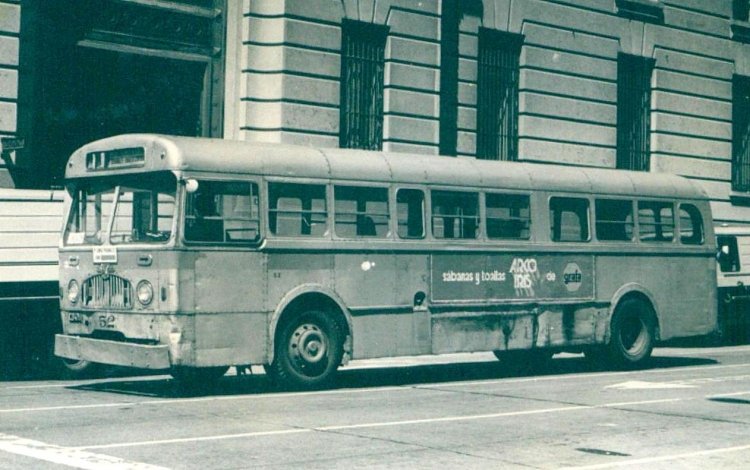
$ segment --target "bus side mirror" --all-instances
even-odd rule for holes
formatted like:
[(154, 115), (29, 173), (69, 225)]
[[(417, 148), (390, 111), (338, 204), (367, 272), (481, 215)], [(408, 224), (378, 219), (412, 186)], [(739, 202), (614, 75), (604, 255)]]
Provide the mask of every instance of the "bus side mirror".
[(199, 184), (197, 180), (191, 178), (184, 181), (186, 191), (189, 193), (193, 193), (197, 191), (199, 186)]

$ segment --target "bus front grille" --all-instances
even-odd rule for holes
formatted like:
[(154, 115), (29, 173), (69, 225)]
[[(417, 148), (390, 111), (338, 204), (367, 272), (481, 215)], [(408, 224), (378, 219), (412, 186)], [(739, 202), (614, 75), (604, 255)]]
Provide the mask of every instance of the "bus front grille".
[(84, 307), (99, 308), (132, 308), (132, 303), (133, 295), (131, 283), (127, 280), (118, 276), (109, 274), (100, 274), (91, 277), (85, 280), (82, 287), (82, 302)]

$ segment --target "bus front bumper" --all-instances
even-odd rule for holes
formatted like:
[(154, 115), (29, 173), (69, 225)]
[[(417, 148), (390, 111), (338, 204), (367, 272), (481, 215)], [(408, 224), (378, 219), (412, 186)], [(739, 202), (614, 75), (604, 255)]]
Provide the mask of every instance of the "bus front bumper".
[(55, 338), (55, 355), (73, 360), (85, 360), (93, 362), (146, 369), (166, 369), (170, 368), (169, 346), (165, 345), (148, 345), (89, 338), (61, 334), (57, 334)]

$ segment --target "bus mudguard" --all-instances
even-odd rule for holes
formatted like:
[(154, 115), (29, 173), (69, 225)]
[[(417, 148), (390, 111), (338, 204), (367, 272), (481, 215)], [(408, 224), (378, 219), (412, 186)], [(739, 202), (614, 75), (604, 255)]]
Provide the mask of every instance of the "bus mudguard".
[[(644, 286), (634, 282), (625, 284), (616, 291), (612, 298), (609, 310), (609, 318), (611, 318), (616, 308), (620, 302), (625, 296), (633, 294), (641, 295), (647, 299), (651, 306), (656, 317), (657, 340), (659, 335), (658, 336), (659, 325), (661, 324), (660, 311), (658, 304), (653, 294)], [(607, 337), (609, 334), (609, 329), (607, 326)]]
[(278, 324), (282, 316), (289, 306), (298, 299), (306, 295), (313, 294), (319, 295), (325, 298), (336, 306), (346, 320), (347, 334), (344, 343), (344, 363), (348, 362), (353, 350), (352, 344), (353, 340), (352, 335), (353, 327), (351, 314), (341, 298), (331, 289), (318, 284), (304, 284), (296, 287), (285, 294), (275, 309), (269, 322), (268, 339), (268, 355), (267, 362), (270, 363), (274, 361), (275, 343), (275, 335)]

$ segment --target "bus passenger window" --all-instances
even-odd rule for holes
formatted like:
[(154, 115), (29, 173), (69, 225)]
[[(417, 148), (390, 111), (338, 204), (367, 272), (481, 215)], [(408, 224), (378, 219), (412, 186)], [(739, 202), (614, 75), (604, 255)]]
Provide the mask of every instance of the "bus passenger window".
[(327, 231), (326, 187), (321, 185), (280, 183), (269, 183), (269, 227), (272, 234), (279, 236), (293, 236), (320, 237), (325, 235)]
[(446, 191), (432, 191), (432, 226), (433, 234), (436, 238), (451, 239), (477, 239), (479, 222), (478, 213), (478, 194), (474, 193)]
[(253, 242), (259, 239), (260, 231), (258, 185), (254, 183), (237, 182), (200, 181), (198, 191), (188, 194), (186, 203), (185, 226), (185, 239), (190, 242), (227, 243), (244, 243)]
[(486, 227), (488, 239), (530, 239), (530, 209), (529, 196), (525, 195), (503, 194), (486, 194)]
[(596, 233), (597, 239), (601, 241), (632, 241), (634, 232), (633, 202), (629, 200), (595, 200)]
[(387, 188), (378, 188), (335, 186), (334, 191), (334, 214), (336, 235), (343, 238), (366, 237), (384, 238), (388, 236), (389, 230), (388, 194)]
[(682, 244), (699, 245), (704, 244), (704, 235), (702, 217), (697, 207), (691, 204), (680, 204), (680, 239)]
[(423, 191), (415, 189), (399, 189), (396, 194), (398, 225), (397, 235), (403, 239), (420, 239), (425, 237), (424, 218), (424, 195)]
[(551, 226), (551, 237), (552, 241), (566, 242), (581, 242), (589, 240), (589, 228), (588, 217), (589, 203), (588, 199), (561, 197), (552, 197), (549, 202)]
[(674, 225), (673, 208), (671, 202), (648, 201), (640, 201), (638, 204), (638, 212), (639, 234), (640, 240), (646, 242), (672, 242), (674, 238)]

